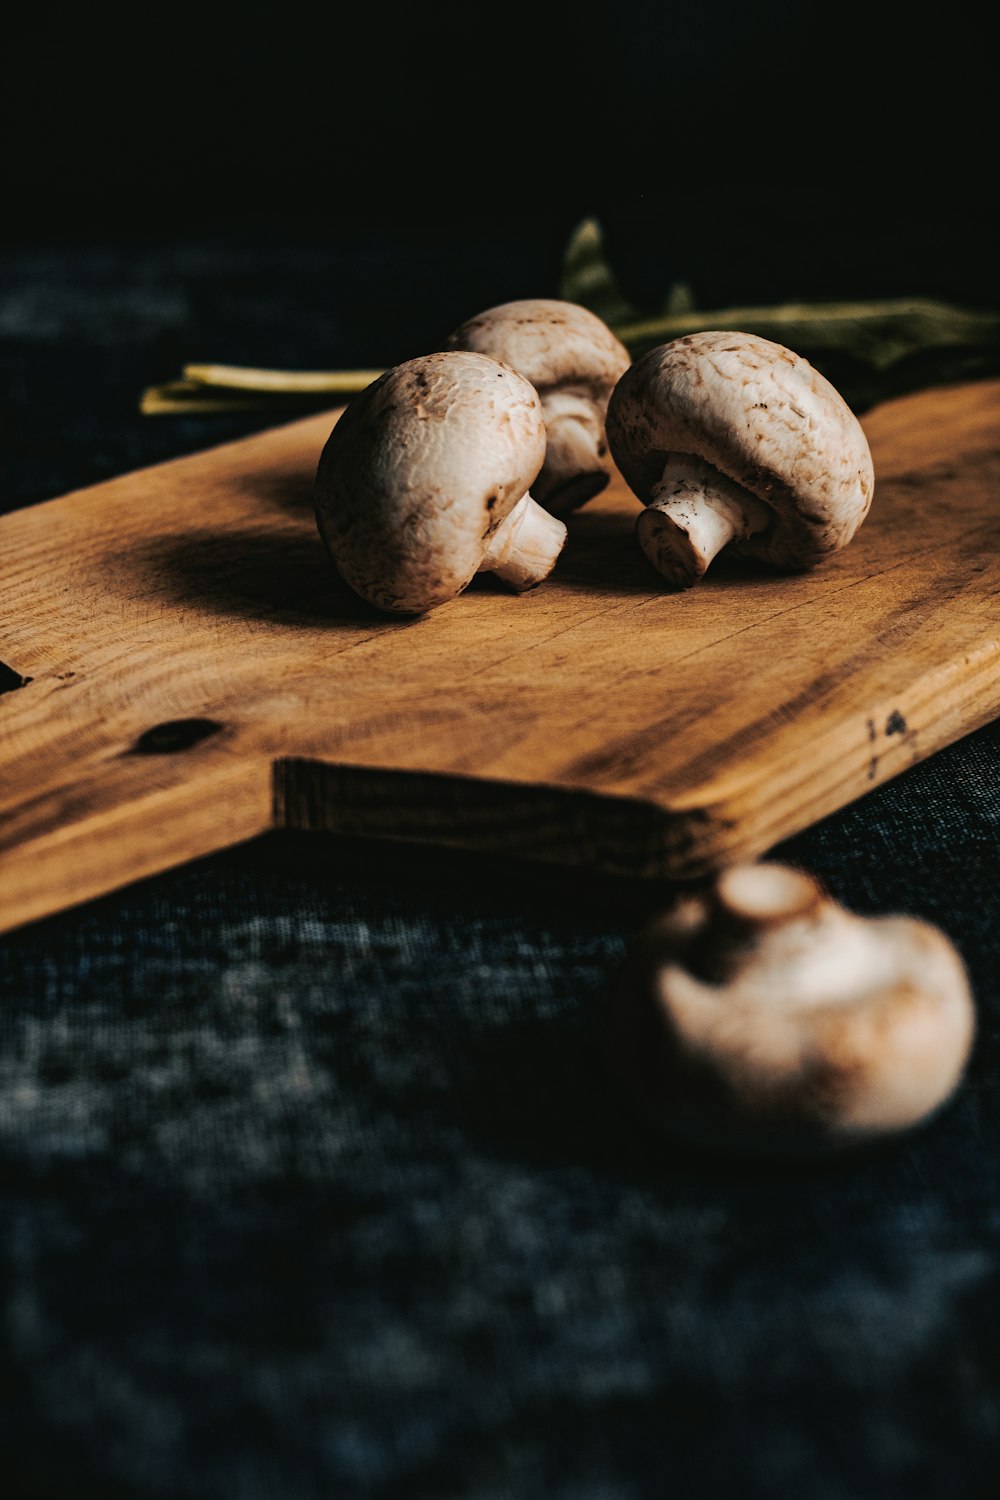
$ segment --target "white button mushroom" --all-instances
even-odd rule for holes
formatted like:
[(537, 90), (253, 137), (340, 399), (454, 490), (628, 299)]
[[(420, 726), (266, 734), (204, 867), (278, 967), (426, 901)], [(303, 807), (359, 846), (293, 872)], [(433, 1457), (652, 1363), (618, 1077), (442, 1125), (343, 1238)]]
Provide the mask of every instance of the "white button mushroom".
[(637, 520), (637, 536), (645, 554), (672, 587), (685, 588), (697, 582), (721, 549), (786, 570), (808, 569), (849, 542), (868, 513), (874, 491), (873, 465), (867, 438), (856, 416), (836, 389), (806, 359), (779, 344), (745, 332), (709, 331), (682, 337), (651, 350), (625, 372), (611, 396), (606, 422), (610, 450), (625, 480), (647, 507)]
[(486, 353), (510, 365), (532, 383), (541, 397), (547, 433), (546, 461), (532, 490), (536, 499), (554, 514), (563, 515), (585, 503), (608, 485), (611, 471), (604, 429), (604, 418), (611, 392), (630, 362), (629, 352), (602, 320), (581, 305), (558, 299), (521, 299), (493, 307), (466, 321), (447, 340), (446, 347)]
[(778, 863), (732, 866), (703, 894), (686, 898), (645, 930), (623, 972), (611, 1014), (617, 1055), (647, 1117), (672, 1134), (722, 1149), (803, 1153), (859, 1143), (910, 1127), (925, 1119), (951, 1095), (962, 1075), (974, 1037), (974, 1008), (966, 971), (953, 945), (936, 927), (909, 917), (863, 918), (829, 899), (810, 876)]
[(339, 573), (356, 593), (386, 612), (421, 614), (456, 597), (478, 572), (493, 572), (515, 591), (525, 591), (548, 576), (566, 539), (566, 527), (535, 502), (528, 491), (544, 460), (545, 432), (539, 395), (525, 378), (493, 358), (474, 353), (440, 352), (413, 359), (391, 368), (351, 402), (331, 432), (318, 464), (315, 490), (317, 527)]

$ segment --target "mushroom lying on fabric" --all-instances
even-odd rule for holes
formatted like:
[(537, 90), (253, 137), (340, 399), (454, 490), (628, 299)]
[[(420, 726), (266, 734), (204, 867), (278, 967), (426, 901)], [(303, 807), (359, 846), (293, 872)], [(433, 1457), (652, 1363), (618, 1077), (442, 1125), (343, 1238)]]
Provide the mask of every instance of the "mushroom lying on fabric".
[(486, 353), (512, 366), (540, 392), (547, 433), (545, 464), (532, 489), (536, 499), (554, 514), (563, 515), (585, 503), (608, 485), (611, 471), (604, 430), (604, 418), (611, 392), (630, 362), (629, 352), (602, 320), (579, 304), (557, 299), (536, 298), (513, 301), (489, 309), (466, 321), (447, 339), (445, 347)]
[(753, 334), (711, 330), (682, 337), (651, 350), (624, 373), (610, 399), (605, 426), (612, 455), (628, 484), (646, 507), (637, 520), (637, 536), (645, 554), (672, 587), (686, 588), (698, 581), (721, 549), (786, 570), (808, 569), (850, 542), (869, 510), (874, 491), (874, 470), (867, 438), (856, 416), (834, 386), (798, 353)]
[(415, 358), (389, 370), (352, 401), (332, 431), (319, 460), (315, 489), (317, 526), (338, 572), (359, 595), (386, 612), (416, 614), (454, 599), (478, 572), (492, 572), (518, 593), (532, 587), (548, 576), (565, 541), (566, 527), (533, 500), (528, 489), (541, 468), (545, 451), (545, 431), (540, 399), (529, 381), (495, 359), (475, 353), (441, 352)]
[(774, 862), (733, 866), (704, 893), (683, 899), (644, 932), (623, 972), (611, 1015), (616, 1053), (647, 1117), (669, 1133), (724, 1149), (801, 1153), (851, 1145), (899, 1131), (925, 1119), (951, 1095), (963, 1073), (974, 1036), (974, 1005), (963, 963), (945, 934), (925, 922), (902, 916), (864, 919), (834, 902), (803, 872)]

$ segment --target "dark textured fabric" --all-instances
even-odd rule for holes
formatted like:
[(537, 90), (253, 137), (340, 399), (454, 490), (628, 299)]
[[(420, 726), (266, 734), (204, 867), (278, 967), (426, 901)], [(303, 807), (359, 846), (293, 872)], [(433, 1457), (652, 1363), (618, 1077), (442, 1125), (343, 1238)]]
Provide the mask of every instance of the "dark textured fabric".
[[(14, 1500), (143, 1497), (153, 1500), (660, 1500), (738, 1496), (753, 1500), (982, 1500), (996, 1493), (1000, 1445), (1000, 920), (1000, 727), (989, 725), (773, 852), (808, 867), (859, 911), (905, 911), (937, 921), (960, 947), (975, 988), (980, 1027), (968, 1073), (953, 1101), (931, 1123), (884, 1146), (822, 1165), (731, 1162), (652, 1139), (607, 1061), (602, 1024), (607, 991), (633, 935), (662, 898), (655, 889), (426, 850), (273, 835), (0, 939), (0, 1493)], [(238, 255), (191, 247), (8, 257), (3, 370), (12, 420), (4, 501), (22, 503), (253, 427), (246, 419), (141, 420), (133, 404), (140, 385), (195, 357), (301, 364), (400, 358), (474, 302), (547, 290), (544, 255), (517, 261), (477, 245), (481, 279), (438, 288), (402, 332), (379, 320), (370, 350), (340, 334), (339, 252), (261, 248)], [(361, 302), (408, 263), (403, 246), (352, 281)]]

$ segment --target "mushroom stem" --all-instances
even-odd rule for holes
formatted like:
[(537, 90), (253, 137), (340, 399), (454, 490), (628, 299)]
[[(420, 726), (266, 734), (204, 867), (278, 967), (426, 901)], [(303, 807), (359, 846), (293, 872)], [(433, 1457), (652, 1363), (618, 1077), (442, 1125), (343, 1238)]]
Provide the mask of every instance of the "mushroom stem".
[(606, 447), (602, 423), (592, 400), (576, 393), (554, 390), (540, 393), (547, 440), (545, 461), (534, 487), (537, 500), (555, 514), (562, 515), (581, 506), (607, 486), (610, 475), (605, 459)]
[(652, 490), (652, 501), (637, 519), (637, 538), (649, 561), (675, 589), (685, 589), (698, 582), (720, 550), (732, 541), (742, 541), (766, 528), (772, 516), (768, 506), (706, 462), (688, 455), (672, 454), (667, 457), (662, 477)]
[(713, 894), (718, 907), (731, 919), (761, 926), (782, 923), (813, 912), (823, 898), (820, 886), (811, 876), (792, 867), (773, 863), (735, 865), (725, 870), (717, 878)]
[(552, 570), (566, 540), (567, 530), (565, 525), (536, 502), (528, 493), (513, 508), (490, 538), (478, 571), (494, 573), (515, 592), (523, 592), (542, 582)]

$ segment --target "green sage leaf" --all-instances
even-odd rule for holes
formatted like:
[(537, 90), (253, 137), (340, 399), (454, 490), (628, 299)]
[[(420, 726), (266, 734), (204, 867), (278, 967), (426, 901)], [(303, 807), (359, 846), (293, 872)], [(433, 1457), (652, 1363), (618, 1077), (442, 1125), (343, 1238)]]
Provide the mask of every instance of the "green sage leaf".
[(637, 320), (639, 312), (625, 297), (607, 261), (601, 226), (595, 218), (585, 218), (572, 233), (564, 254), (558, 294), (564, 299), (586, 307), (614, 329), (621, 323)]

